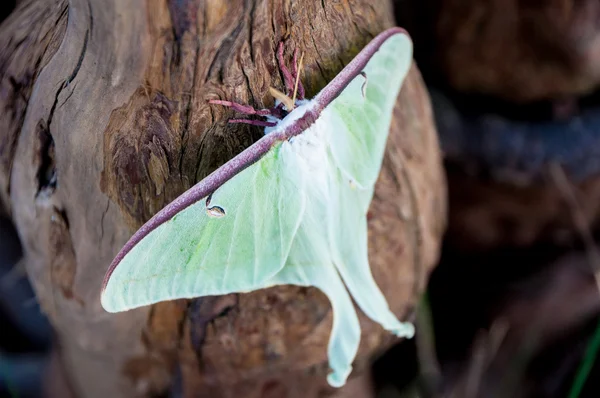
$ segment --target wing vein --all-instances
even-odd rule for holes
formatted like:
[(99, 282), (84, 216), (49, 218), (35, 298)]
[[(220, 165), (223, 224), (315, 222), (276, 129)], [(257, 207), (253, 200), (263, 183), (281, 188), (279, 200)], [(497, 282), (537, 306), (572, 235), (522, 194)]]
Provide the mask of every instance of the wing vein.
[(253, 285), (256, 285), (257, 267), (257, 262), (258, 254), (257, 245), (258, 239), (257, 224), (259, 221), (257, 215), (256, 216), (258, 201), (256, 200), (257, 196), (257, 192), (256, 192), (258, 183), (253, 184), (253, 210), (252, 214), (253, 220), (253, 233), (252, 237), (254, 246), (253, 259)]
[[(239, 225), (239, 221), (242, 217), (239, 213), (243, 206), (244, 202), (246, 202), (248, 197), (249, 188), (244, 190), (243, 198), (237, 208), (235, 212), (235, 216), (233, 228), (230, 238), (230, 243), (224, 272), (222, 282), (221, 288), (224, 289), (230, 267), (230, 260), (233, 246), (237, 236), (237, 230)], [(256, 170), (252, 179), (255, 180), (257, 172)]]

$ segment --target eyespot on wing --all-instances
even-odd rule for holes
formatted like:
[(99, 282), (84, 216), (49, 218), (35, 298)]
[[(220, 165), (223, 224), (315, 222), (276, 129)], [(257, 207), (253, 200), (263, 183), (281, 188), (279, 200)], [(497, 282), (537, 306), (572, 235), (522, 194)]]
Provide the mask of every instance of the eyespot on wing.
[(222, 207), (218, 206), (214, 206), (209, 208), (207, 206), (206, 210), (206, 214), (211, 217), (214, 218), (220, 218), (225, 216), (226, 215), (225, 211)]

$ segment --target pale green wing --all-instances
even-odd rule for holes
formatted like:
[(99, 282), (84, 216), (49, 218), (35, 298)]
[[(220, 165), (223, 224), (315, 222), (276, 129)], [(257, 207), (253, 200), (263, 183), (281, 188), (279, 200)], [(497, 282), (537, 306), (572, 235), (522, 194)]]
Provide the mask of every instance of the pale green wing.
[(327, 207), (323, 197), (312, 195), (309, 188), (306, 212), (294, 241), (285, 267), (270, 280), (264, 287), (280, 284), (289, 284), (303, 286), (314, 286), (321, 290), (329, 299), (332, 307), (333, 317), (333, 324), (329, 340), (328, 349), (329, 366), (333, 372), (326, 378), (331, 386), (338, 387), (343, 386), (352, 369), (351, 364), (357, 352), (361, 335), (359, 322), (351, 299), (342, 281), (331, 260), (331, 255), (327, 239), (327, 230), (324, 226), (327, 215)]
[(411, 337), (415, 332), (412, 324), (400, 322), (390, 310), (386, 300), (373, 278), (368, 261), (367, 228), (366, 215), (381, 166), (395, 102), (412, 61), (412, 43), (407, 35), (399, 34), (388, 38), (374, 54), (363, 69), (363, 74), (354, 78), (324, 112), (331, 128), (327, 130), (330, 134), (329, 145), (331, 160), (338, 171), (330, 173), (331, 204), (329, 208), (329, 239), (333, 261), (341, 275), (352, 296), (360, 307), (369, 317), (397, 335)]
[(331, 103), (323, 111), (321, 116), (330, 125), (328, 142), (335, 161), (346, 177), (361, 188), (372, 189), (379, 174), (391, 121), (394, 105), (404, 79), (412, 62), (412, 43), (408, 35), (396, 34), (386, 40), (374, 54), (363, 69), (363, 73), (356, 76)]
[(384, 296), (374, 280), (368, 260), (368, 252), (367, 219), (362, 204), (369, 193), (348, 183), (340, 170), (331, 174), (331, 188), (332, 202), (337, 204), (329, 207), (329, 239), (331, 246), (331, 257), (352, 296), (364, 313), (387, 330), (399, 336), (412, 337), (414, 333), (414, 326), (410, 323), (401, 323), (390, 309)]
[[(373, 278), (368, 261), (366, 214), (380, 169), (392, 116), (393, 107), (405, 76), (412, 61), (412, 46), (408, 36), (401, 34), (388, 38), (373, 55), (363, 69), (364, 75), (357, 75), (323, 111), (315, 123), (314, 130), (324, 132), (329, 153), (319, 157), (319, 168), (308, 175), (306, 211), (285, 266), (268, 284), (292, 284), (317, 287), (325, 293), (332, 304), (334, 322), (328, 347), (329, 363), (332, 371), (327, 380), (333, 386), (343, 386), (351, 370), (351, 364), (357, 352), (360, 336), (360, 328), (354, 307), (340, 279), (340, 275), (353, 298), (367, 316), (399, 336), (412, 336), (414, 332), (413, 324), (400, 322), (390, 309), (386, 300)], [(309, 140), (309, 132), (305, 131), (298, 141)], [(318, 175), (327, 175), (324, 181)]]
[(207, 209), (206, 198), (198, 201), (152, 231), (128, 252), (113, 272), (102, 294), (102, 305), (108, 312), (117, 312), (166, 300), (241, 292), (253, 290), (277, 273), (284, 265), (305, 210), (305, 196), (297, 194), (303, 191), (305, 182), (292, 156), (282, 160), (278, 155), (282, 144), (277, 144), (257, 162), (243, 170), (221, 186), (212, 195)]

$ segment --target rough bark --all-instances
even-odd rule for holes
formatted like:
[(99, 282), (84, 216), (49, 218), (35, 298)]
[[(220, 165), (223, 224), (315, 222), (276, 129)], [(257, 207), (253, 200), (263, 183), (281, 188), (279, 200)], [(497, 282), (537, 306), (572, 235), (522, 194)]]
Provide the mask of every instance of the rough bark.
[(58, 47), (64, 35), (67, 19), (67, 2), (50, 0), (30, 1), (23, 0), (8, 19), (4, 21), (0, 27), (0, 111), (2, 116), (0, 120), (0, 213), (4, 212), (9, 213), (11, 208), (9, 197), (10, 189), (10, 175), (20, 130), (23, 123), (28, 101), (35, 81), (39, 72), (47, 63)]
[[(390, 5), (383, 1), (375, 6), (365, 0), (348, 2), (216, 1), (72, 0), (68, 3), (47, 0), (36, 4), (25, 2), (0, 26), (0, 69), (3, 94), (18, 74), (28, 69), (31, 74), (18, 106), (3, 97), (2, 122), (10, 127), (0, 132), (1, 142), (10, 142), (10, 149), (0, 152), (0, 194), (20, 234), (29, 275), (41, 305), (55, 327), (60, 343), (60, 356), (72, 388), (82, 397), (152, 396), (170, 391), (173, 396), (313, 397), (333, 392), (324, 382), (327, 371), (326, 347), (331, 326), (331, 313), (328, 299), (316, 289), (285, 286), (244, 294), (168, 302), (116, 315), (103, 312), (99, 300), (101, 280), (112, 258), (130, 235), (159, 209), (259, 137), (259, 128), (226, 124), (232, 113), (206, 104), (209, 98), (231, 99), (261, 107), (273, 104), (267, 87), (283, 87), (273, 50), (280, 40), (285, 40), (288, 56), (295, 47), (305, 51), (303, 81), (310, 97), (326, 84), (374, 35), (392, 25)], [(371, 269), (396, 314), (410, 320), (427, 275), (437, 260), (440, 240), (445, 224), (445, 187), (429, 102), (417, 69), (413, 66), (398, 101), (383, 167), (370, 211), (369, 242)], [(393, 342), (394, 338), (361, 314), (362, 337), (354, 375), (364, 369), (372, 356)], [(56, 15), (46, 41), (38, 40), (25, 47), (15, 33), (19, 21), (38, 36), (41, 16)], [(5, 120), (10, 111), (18, 115)]]

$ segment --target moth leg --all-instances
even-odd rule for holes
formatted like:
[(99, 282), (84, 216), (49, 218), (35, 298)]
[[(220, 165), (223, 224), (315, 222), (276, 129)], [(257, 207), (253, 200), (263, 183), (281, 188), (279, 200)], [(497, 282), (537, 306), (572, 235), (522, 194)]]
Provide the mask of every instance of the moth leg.
[(213, 104), (220, 105), (231, 108), (236, 111), (240, 113), (249, 115), (268, 116), (274, 115), (271, 109), (261, 109), (257, 110), (251, 106), (237, 103), (229, 101), (219, 100), (209, 100), (208, 103)]
[(265, 121), (248, 119), (231, 119), (227, 122), (230, 123), (236, 123), (247, 124), (256, 126), (267, 127), (273, 127), (277, 125), (277, 124), (278, 123)]
[[(223, 100), (209, 100), (208, 103), (228, 107), (240, 113), (249, 115), (270, 116), (281, 120), (284, 116), (284, 112), (281, 105), (279, 106), (267, 109), (261, 109), (257, 110), (251, 106)], [(276, 123), (246, 119), (232, 119), (227, 122), (230, 123), (242, 123), (266, 127), (272, 127), (276, 125)]]
[[(298, 77), (298, 58), (297, 60), (298, 54), (298, 50), (297, 47), (294, 51), (292, 69), (292, 75), (294, 82), (295, 82)], [(298, 79), (297, 98), (299, 100), (303, 100), (305, 97), (305, 92), (301, 79)]]
[(277, 59), (279, 66), (284, 78), (284, 83), (287, 91), (287, 95), (291, 97), (293, 95), (294, 87), (295, 80), (292, 74), (287, 67), (284, 60), (283, 54), (284, 48), (284, 44), (282, 40), (279, 44), (277, 54)]
[(283, 103), (279, 103), (278, 105), (268, 109), (271, 113), (271, 117), (272, 116), (278, 119), (282, 119), (285, 117), (285, 113), (283, 109), (284, 104)]

